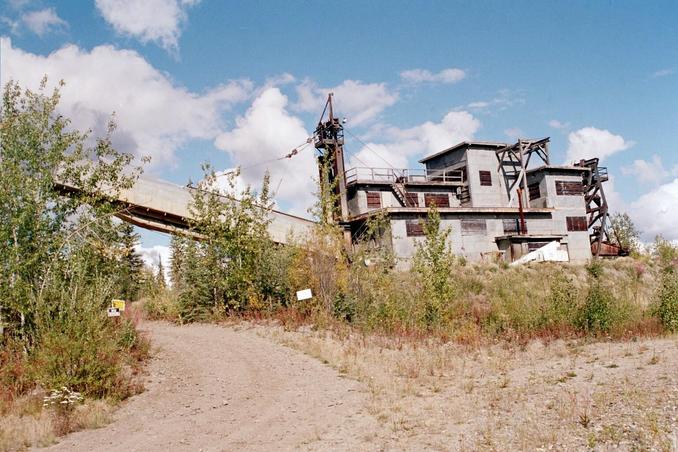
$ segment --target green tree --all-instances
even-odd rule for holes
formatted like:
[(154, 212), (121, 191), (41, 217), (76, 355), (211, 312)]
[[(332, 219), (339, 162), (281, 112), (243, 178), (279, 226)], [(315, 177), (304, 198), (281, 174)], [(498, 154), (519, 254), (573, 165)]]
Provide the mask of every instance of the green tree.
[(624, 212), (625, 213), (616, 213), (611, 217), (611, 221), (612, 241), (623, 249), (632, 252), (638, 250), (638, 246), (640, 233), (628, 214)]
[(452, 283), (452, 272), (454, 261), (454, 257), (448, 244), (448, 239), (451, 232), (451, 228), (441, 228), (441, 222), (440, 215), (436, 207), (432, 206), (429, 210), (427, 219), (422, 225), (425, 236), (424, 241), (417, 243), (417, 248), (414, 258), (414, 271), (421, 277), (424, 288), (424, 301), (425, 305), (424, 320), (429, 326), (439, 321), (444, 305), (452, 301), (454, 294), (454, 287)]
[[(46, 78), (38, 92), (22, 91), (16, 83), (9, 82), (4, 90), (0, 128), (0, 257), (0, 308), (1, 322), (28, 343), (33, 340), (39, 311), (49, 310), (63, 301), (64, 292), (58, 295), (47, 289), (75, 283), (74, 264), (82, 264), (102, 275), (112, 276), (115, 267), (102, 246), (108, 240), (115, 244), (118, 236), (110, 227), (110, 218), (117, 210), (103, 189), (114, 195), (115, 191), (132, 186), (138, 172), (126, 173), (122, 170), (132, 162), (132, 156), (119, 153), (111, 146), (110, 136), (114, 129), (113, 123), (109, 124), (108, 135), (93, 140), (88, 134), (72, 130), (69, 121), (57, 113), (59, 90), (46, 95)], [(62, 195), (68, 186), (79, 189), (67, 197)], [(75, 291), (72, 296), (81, 295), (82, 291)]]
[[(182, 293), (179, 299), (189, 303), (190, 308), (203, 312), (209, 307), (212, 311), (240, 311), (246, 309), (260, 309), (280, 294), (278, 285), (270, 284), (272, 274), (265, 272), (274, 253), (268, 233), (272, 203), (269, 192), (269, 178), (266, 174), (259, 194), (248, 187), (238, 193), (236, 188), (237, 171), (224, 176), (227, 195), (217, 190), (217, 176), (209, 165), (203, 167), (205, 174), (199, 188), (194, 191), (191, 209), (193, 218), (192, 231), (205, 238), (201, 242), (185, 247), (181, 271)], [(192, 293), (193, 299), (188, 301), (185, 293)]]
[(158, 262), (156, 272), (156, 286), (161, 290), (166, 288), (166, 286), (165, 271), (163, 266), (161, 257), (159, 255), (158, 260)]
[(144, 265), (141, 256), (136, 249), (139, 242), (139, 236), (135, 233), (132, 225), (124, 223), (120, 226), (120, 234), (121, 250), (122, 256), (120, 260), (120, 280), (118, 285), (121, 297), (126, 300), (135, 301), (138, 297), (142, 282), (142, 276), (141, 271)]
[[(133, 239), (125, 225), (112, 219), (124, 209), (114, 202), (118, 191), (132, 186), (140, 170), (131, 168), (132, 156), (118, 152), (110, 145), (114, 124), (110, 122), (107, 134), (101, 139), (73, 130), (68, 120), (58, 113), (59, 91), (46, 92), (46, 79), (38, 91), (23, 90), (13, 81), (4, 88), (0, 119), (0, 268), (0, 321), (4, 334), (0, 336), (0, 342), (21, 344), (24, 369), (30, 368), (30, 377), (46, 388), (66, 386), (87, 395), (121, 397), (128, 395), (123, 360), (131, 359), (130, 350), (140, 344), (135, 328), (128, 322), (111, 323), (106, 317), (105, 308), (120, 292), (120, 281), (131, 279), (132, 265), (126, 256)], [(0, 354), (0, 369), (4, 365)]]

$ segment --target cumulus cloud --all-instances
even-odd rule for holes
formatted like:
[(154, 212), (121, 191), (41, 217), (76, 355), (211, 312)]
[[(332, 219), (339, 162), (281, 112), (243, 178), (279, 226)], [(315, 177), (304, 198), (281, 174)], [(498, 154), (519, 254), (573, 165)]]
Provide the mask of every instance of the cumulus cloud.
[(68, 26), (67, 22), (66, 22), (58, 16), (54, 8), (47, 8), (26, 13), (21, 16), (21, 22), (31, 31), (41, 37), (47, 34), (64, 28)]
[(271, 178), (271, 187), (276, 193), (276, 200), (284, 204), (297, 214), (304, 214), (312, 204), (315, 187), (314, 178), (317, 172), (312, 146), (308, 146), (298, 154), (289, 159), (277, 160), (306, 142), (310, 134), (304, 127), (303, 122), (288, 111), (288, 98), (276, 87), (269, 87), (261, 92), (244, 115), (237, 118), (235, 126), (232, 130), (220, 134), (215, 141), (215, 145), (229, 154), (242, 168), (240, 184), (249, 184), (255, 187), (260, 186), (264, 173), (269, 170)]
[(555, 119), (548, 121), (548, 125), (553, 128), (559, 130), (564, 130), (569, 128), (570, 124), (569, 122), (562, 122), (558, 120)]
[(334, 92), (334, 98), (335, 112), (339, 115), (346, 116), (351, 125), (360, 125), (376, 117), (386, 108), (394, 104), (398, 98), (398, 94), (389, 91), (384, 83), (365, 83), (353, 80), (346, 80), (339, 85), (331, 88), (320, 88), (313, 82), (307, 79), (296, 87), (298, 99), (294, 107), (297, 111), (311, 112), (320, 114), (329, 92)]
[[(668, 178), (672, 174), (664, 166), (660, 156), (654, 154), (650, 161), (644, 160), (642, 159), (634, 160), (632, 164), (621, 168), (623, 174), (628, 175), (633, 175), (639, 182), (646, 183), (653, 183), (658, 184)], [(677, 176), (678, 168), (674, 168), (673, 175)]]
[(167, 246), (157, 245), (150, 247), (144, 247), (140, 245), (136, 245), (135, 250), (141, 257), (145, 265), (149, 267), (155, 271), (157, 268), (160, 261), (162, 262), (164, 273), (164, 278), (169, 282), (169, 270), (171, 262), (171, 249)]
[(438, 122), (428, 121), (411, 128), (403, 129), (392, 127), (380, 129), (378, 134), (388, 141), (384, 143), (367, 143), (349, 161), (350, 166), (364, 166), (364, 162), (370, 166), (389, 167), (388, 163), (397, 168), (408, 168), (411, 157), (418, 159), (430, 154), (440, 151), (462, 141), (471, 140), (480, 127), (480, 121), (467, 111), (450, 111)]
[(400, 76), (404, 81), (415, 84), (428, 82), (429, 83), (439, 83), (450, 84), (458, 82), (462, 80), (467, 76), (464, 70), (456, 68), (448, 68), (436, 73), (433, 73), (425, 69), (413, 69), (404, 71), (400, 73)]
[(664, 184), (645, 194), (630, 204), (629, 213), (638, 227), (643, 232), (643, 238), (648, 241), (653, 239), (656, 235), (661, 234), (668, 240), (678, 240), (678, 228), (675, 227), (678, 222), (678, 190), (678, 178), (675, 178), (672, 182)]
[(96, 0), (96, 6), (102, 16), (114, 29), (119, 34), (136, 38), (143, 43), (154, 42), (170, 52), (176, 52), (178, 48), (178, 41), (181, 34), (181, 29), (187, 18), (187, 8), (196, 4), (201, 0)]
[(566, 155), (566, 162), (570, 163), (585, 159), (598, 157), (601, 161), (610, 156), (616, 153), (627, 149), (636, 144), (632, 141), (625, 140), (621, 135), (616, 135), (607, 130), (598, 129), (594, 127), (586, 127), (568, 134), (568, 140), (569, 144)]
[(118, 128), (113, 137), (115, 147), (122, 151), (151, 156), (155, 164), (173, 162), (175, 151), (189, 139), (213, 139), (223, 130), (222, 113), (236, 103), (248, 99), (253, 85), (248, 81), (233, 81), (216, 87), (204, 93), (195, 93), (173, 83), (166, 75), (149, 64), (144, 58), (134, 51), (117, 49), (111, 46), (99, 46), (88, 52), (73, 45), (66, 46), (46, 56), (36, 55), (13, 47), (9, 39), (3, 37), (0, 41), (4, 61), (0, 69), (0, 80), (3, 85), (10, 79), (17, 81), (21, 86), (36, 89), (45, 74), (53, 85), (61, 79), (66, 82), (59, 107), (64, 115), (71, 118), (74, 127), (81, 130), (92, 129), (95, 135), (103, 134), (111, 113), (115, 112)]

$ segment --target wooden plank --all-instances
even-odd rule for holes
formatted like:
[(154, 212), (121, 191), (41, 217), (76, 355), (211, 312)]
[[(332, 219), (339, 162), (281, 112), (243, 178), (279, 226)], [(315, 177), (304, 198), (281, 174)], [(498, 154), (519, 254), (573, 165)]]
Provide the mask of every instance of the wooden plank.
[(434, 203), (436, 207), (443, 208), (450, 207), (449, 198), (449, 194), (439, 193), (424, 193), (425, 207), (431, 207)]
[(569, 181), (555, 181), (557, 195), (564, 195), (566, 196), (579, 195), (583, 194), (583, 185), (581, 182)]
[(511, 218), (513, 219), (503, 219), (503, 229), (505, 234), (516, 234), (520, 232), (519, 227), (519, 219), (515, 218)]
[(492, 186), (491, 172), (489, 171), (480, 170), (479, 172), (480, 184), (482, 186)]
[(381, 193), (379, 192), (368, 192), (366, 193), (367, 197), (367, 207), (371, 209), (380, 208), (381, 208)]
[(470, 219), (461, 219), (461, 230), (462, 234), (470, 235), (481, 234), (486, 234), (487, 230), (486, 220)]
[(580, 216), (578, 217), (566, 217), (567, 230), (571, 232), (579, 232), (588, 230), (588, 224), (586, 216)]
[(418, 220), (406, 220), (406, 233), (408, 237), (421, 236), (425, 236), (422, 223)]
[(406, 203), (408, 207), (419, 207), (419, 200), (418, 193), (406, 193)]

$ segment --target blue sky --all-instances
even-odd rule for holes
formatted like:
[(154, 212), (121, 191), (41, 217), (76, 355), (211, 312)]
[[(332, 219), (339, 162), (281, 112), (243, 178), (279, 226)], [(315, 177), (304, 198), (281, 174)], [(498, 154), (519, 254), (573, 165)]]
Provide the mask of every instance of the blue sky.
[[(607, 1), (529, 2), (525, 1), (319, 2), (310, 1), (116, 0), (53, 2), (41, 0), (0, 0), (1, 74), (3, 85), (10, 77), (33, 87), (42, 75), (65, 80), (62, 108), (76, 126), (100, 131), (113, 110), (119, 125), (115, 141), (120, 149), (154, 158), (146, 173), (181, 184), (201, 178), (200, 163), (209, 159), (219, 170), (256, 164), (284, 155), (304, 140), (315, 126), (326, 92), (334, 91), (340, 115), (347, 117), (349, 164), (417, 167), (418, 158), (464, 139), (511, 141), (518, 137), (552, 137), (551, 156), (558, 163), (585, 156), (600, 156), (614, 178), (608, 190), (613, 209), (628, 211), (649, 241), (657, 232), (678, 240), (678, 164), (675, 135), (678, 115), (678, 5), (674, 2)], [(314, 154), (307, 148), (293, 159), (243, 170), (242, 182), (256, 184), (265, 169), (270, 169), (280, 208), (303, 215), (311, 199)], [(165, 236), (143, 232), (144, 247), (167, 245)]]

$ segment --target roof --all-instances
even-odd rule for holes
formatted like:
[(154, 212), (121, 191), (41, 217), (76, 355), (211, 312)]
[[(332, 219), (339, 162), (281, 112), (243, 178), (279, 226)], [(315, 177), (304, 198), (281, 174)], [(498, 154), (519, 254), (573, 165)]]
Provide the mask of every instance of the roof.
[(419, 163), (423, 163), (447, 153), (452, 152), (458, 149), (465, 148), (494, 148), (493, 150), (501, 148), (508, 146), (508, 143), (494, 142), (470, 141), (463, 141), (451, 147), (419, 160)]
[(568, 172), (581, 173), (586, 171), (590, 171), (591, 169), (587, 167), (576, 166), (566, 165), (561, 166), (553, 165), (548, 166), (544, 165), (539, 167), (530, 169), (527, 170), (527, 173), (548, 172), (552, 171), (557, 172)]

